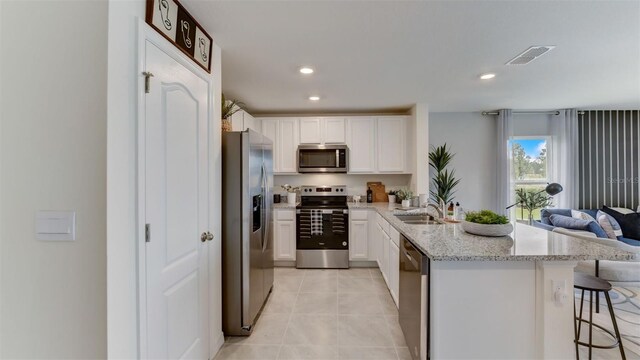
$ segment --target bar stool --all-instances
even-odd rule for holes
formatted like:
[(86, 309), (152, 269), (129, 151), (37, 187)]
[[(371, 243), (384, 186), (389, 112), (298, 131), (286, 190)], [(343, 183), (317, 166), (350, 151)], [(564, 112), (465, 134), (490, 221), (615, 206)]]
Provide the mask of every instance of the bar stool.
[[(610, 283), (602, 279), (587, 274), (576, 272), (574, 275), (574, 288), (581, 290), (581, 299), (579, 315), (576, 314), (576, 308), (574, 300), (574, 329), (576, 353), (576, 358), (579, 360), (578, 345), (587, 346), (589, 349), (589, 359), (592, 359), (592, 348), (612, 349), (618, 346), (623, 360), (626, 360), (626, 358), (616, 320), (614, 314), (609, 292), (612, 287)], [(595, 292), (597, 297), (599, 292), (604, 292), (609, 312), (615, 333), (614, 333), (600, 325), (593, 323), (593, 294)], [(612, 337), (616, 341), (611, 345), (593, 345), (592, 338), (593, 327), (597, 327)], [(589, 324), (589, 343), (579, 341), (582, 321)], [(582, 319), (582, 314), (585, 291), (589, 291), (589, 320)]]

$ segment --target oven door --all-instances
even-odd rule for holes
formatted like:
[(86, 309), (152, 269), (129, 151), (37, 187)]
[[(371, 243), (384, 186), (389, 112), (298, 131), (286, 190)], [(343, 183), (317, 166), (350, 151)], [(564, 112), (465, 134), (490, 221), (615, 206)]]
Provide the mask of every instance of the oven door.
[(348, 250), (348, 209), (324, 209), (316, 208), (314, 209), (304, 208), (302, 209), (297, 209), (296, 222), (297, 231), (296, 238), (296, 244), (297, 250), (316, 250), (321, 249)]
[(329, 148), (325, 148), (316, 146), (300, 146), (298, 149), (298, 173), (324, 173), (328, 172), (337, 173), (347, 173), (347, 150), (346, 146), (337, 146)]

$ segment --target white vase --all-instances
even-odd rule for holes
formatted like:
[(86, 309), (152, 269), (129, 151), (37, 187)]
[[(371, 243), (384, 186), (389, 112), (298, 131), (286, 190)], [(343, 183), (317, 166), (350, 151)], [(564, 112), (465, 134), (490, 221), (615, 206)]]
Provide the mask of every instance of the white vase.
[(407, 208), (411, 206), (411, 200), (409, 199), (405, 200), (402, 200), (401, 206), (405, 208)]
[(392, 204), (396, 202), (396, 196), (394, 195), (388, 195), (388, 202)]
[(287, 196), (288, 204), (292, 205), (296, 205), (297, 201), (296, 197), (296, 193), (295, 192), (293, 193), (288, 193)]

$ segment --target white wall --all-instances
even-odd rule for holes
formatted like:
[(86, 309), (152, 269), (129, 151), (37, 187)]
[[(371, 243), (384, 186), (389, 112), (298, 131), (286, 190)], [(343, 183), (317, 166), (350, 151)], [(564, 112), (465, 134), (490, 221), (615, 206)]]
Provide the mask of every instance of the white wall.
[[(2, 170), (0, 191), (2, 195), (1, 210), (1, 308), (2, 358), (105, 358), (107, 354), (106, 325), (106, 111), (107, 2), (47, 1), (2, 1), (0, 14), (2, 94), (0, 151)], [(37, 210), (76, 210), (77, 229), (75, 242), (42, 242), (35, 239), (34, 217)]]
[(454, 200), (459, 202), (463, 208), (472, 210), (487, 209), (495, 210), (496, 204), (496, 150), (495, 146), (496, 124), (494, 116), (484, 116), (479, 113), (430, 113), (429, 118), (429, 143), (433, 146), (439, 146), (446, 143), (455, 154), (451, 167), (456, 170), (456, 177), (461, 179)]
[(367, 189), (366, 182), (379, 181), (383, 183), (387, 191), (391, 189), (407, 188), (410, 186), (411, 174), (392, 175), (388, 174), (372, 174), (368, 175), (352, 174), (301, 174), (299, 175), (278, 175), (274, 176), (274, 193), (285, 193), (279, 185), (289, 184), (293, 186), (310, 185), (347, 185), (348, 195), (365, 195)]
[[(129, 1), (109, 0), (108, 104), (107, 127), (107, 220), (108, 330), (108, 357), (122, 359), (137, 358), (139, 353), (138, 330), (138, 292), (137, 288), (138, 268), (136, 209), (137, 137), (136, 129), (137, 119), (137, 96), (138, 82), (142, 80), (137, 67), (138, 25), (144, 19), (146, 2), (142, 0)], [(210, 258), (212, 285), (212, 314), (211, 349), (215, 352), (222, 343), (220, 286), (221, 278), (220, 241), (215, 241)], [(214, 227), (213, 233), (216, 239), (220, 239), (220, 135), (219, 122), (215, 120), (211, 135), (217, 145), (212, 150), (214, 165), (213, 197)], [(212, 62), (214, 119), (220, 119), (221, 69), (220, 49), (214, 42), (212, 50), (214, 54)]]
[(145, 9), (145, 1), (127, 1), (109, 0), (108, 35), (108, 98), (107, 127), (107, 254), (108, 354), (109, 358), (129, 359), (138, 357), (137, 268), (136, 235), (136, 133), (137, 111), (137, 35), (138, 17), (144, 19)]

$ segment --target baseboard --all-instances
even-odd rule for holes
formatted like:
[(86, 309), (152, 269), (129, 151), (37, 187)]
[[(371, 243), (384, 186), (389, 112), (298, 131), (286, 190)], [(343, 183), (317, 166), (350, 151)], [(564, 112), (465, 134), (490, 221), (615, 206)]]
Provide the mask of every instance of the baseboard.
[[(352, 268), (378, 268), (378, 265), (376, 261), (350, 261), (348, 265)], [(277, 267), (296, 267), (296, 262), (294, 261), (274, 261), (274, 266)]]
[(376, 261), (350, 261), (349, 266), (352, 268), (378, 268), (378, 265)]
[(221, 331), (217, 337), (216, 336), (215, 342), (212, 347), (215, 351), (211, 359), (215, 358), (217, 354), (220, 350), (224, 343), (224, 333), (222, 332)]
[(294, 261), (274, 261), (274, 266), (277, 267), (294, 267), (296, 266), (296, 262)]

